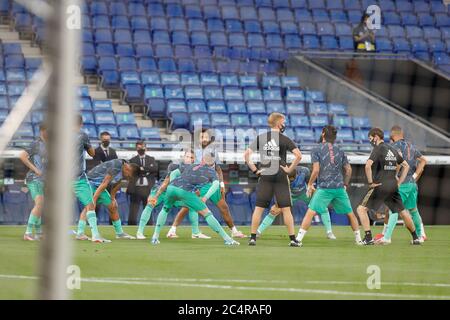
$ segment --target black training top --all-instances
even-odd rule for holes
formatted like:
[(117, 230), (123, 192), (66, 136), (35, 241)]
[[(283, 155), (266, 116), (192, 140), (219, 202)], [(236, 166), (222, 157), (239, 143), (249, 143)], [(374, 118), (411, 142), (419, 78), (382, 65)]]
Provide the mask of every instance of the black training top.
[(278, 173), (280, 166), (285, 166), (287, 163), (287, 151), (292, 151), (297, 148), (297, 145), (290, 139), (286, 136), (276, 131), (268, 131), (256, 137), (249, 147), (251, 150), (259, 152), (261, 156), (261, 163), (260, 168), (265, 169), (262, 174), (265, 175), (273, 175)]
[(369, 157), (369, 159), (373, 161), (372, 167), (373, 181), (374, 183), (391, 184), (396, 184), (396, 174), (397, 164), (401, 164), (404, 160), (394, 147), (388, 144), (382, 142), (377, 146), (374, 147)]

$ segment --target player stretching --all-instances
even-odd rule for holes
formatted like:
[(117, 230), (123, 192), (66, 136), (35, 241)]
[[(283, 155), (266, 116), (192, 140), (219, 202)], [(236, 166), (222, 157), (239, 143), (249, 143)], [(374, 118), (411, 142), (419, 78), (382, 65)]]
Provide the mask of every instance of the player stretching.
[[(256, 205), (252, 217), (250, 246), (256, 245), (256, 239), (257, 229), (260, 223), (262, 213), (268, 207), (274, 195), (283, 215), (284, 221), (287, 227), (290, 240), (290, 246), (296, 247), (301, 246), (295, 238), (294, 223), (293, 217), (291, 211), (291, 195), (288, 174), (295, 170), (301, 159), (301, 152), (292, 140), (282, 134), (285, 129), (285, 116), (279, 113), (272, 113), (268, 118), (268, 123), (271, 130), (256, 137), (244, 154), (245, 160), (251, 171), (259, 177), (257, 186)], [(258, 151), (261, 157), (261, 161), (260, 170), (256, 167), (251, 158), (254, 151)], [(293, 153), (295, 157), (290, 166), (287, 166), (287, 150)]]
[[(309, 207), (302, 222), (297, 238), (297, 240), (301, 243), (311, 224), (313, 217), (318, 213), (327, 212), (327, 207), (331, 203), (337, 214), (347, 214), (351, 227), (355, 235), (355, 243), (362, 244), (359, 228), (358, 220), (354, 214), (352, 208), (346, 189), (350, 182), (352, 171), (351, 167), (345, 154), (338, 146), (334, 144), (338, 132), (334, 126), (329, 125), (324, 127), (322, 131), (322, 138), (323, 143), (312, 151), (311, 156), (311, 160), (313, 164), (313, 170), (310, 179), (308, 183), (307, 192), (308, 197), (312, 197)], [(314, 183), (318, 178), (317, 190), (315, 192)]]
[[(103, 238), (98, 231), (97, 220), (91, 187), (85, 173), (86, 168), (85, 151), (92, 157), (95, 155), (95, 149), (91, 146), (89, 138), (85, 132), (81, 130), (82, 126), (82, 116), (78, 114), (76, 128), (77, 133), (76, 140), (76, 162), (75, 180), (73, 184), (74, 191), (77, 198), (82, 204), (86, 213), (87, 222), (91, 228), (93, 242), (102, 243), (111, 242)], [(86, 225), (86, 220), (79, 219), (78, 230), (84, 230)], [(77, 233), (76, 239), (81, 240), (90, 240), (84, 233), (80, 234)]]
[[(416, 233), (414, 224), (407, 210), (404, 209), (404, 206), (398, 190), (400, 185), (404, 182), (409, 170), (409, 165), (397, 151), (395, 148), (388, 144), (384, 143), (384, 132), (379, 128), (372, 128), (369, 132), (368, 136), (373, 149), (365, 166), (365, 171), (368, 182), (369, 189), (366, 195), (357, 209), (358, 214), (365, 232), (365, 236), (362, 242), (366, 245), (370, 245), (374, 243), (371, 232), (368, 214), (368, 209), (378, 209), (383, 203), (393, 212), (398, 212), (404, 221), (406, 226), (411, 233), (413, 239), (411, 243), (415, 245), (420, 245), (420, 241)], [(396, 179), (397, 165), (402, 166), (400, 178)], [(371, 167), (374, 167), (374, 172)]]
[[(218, 158), (218, 151), (216, 150), (216, 146), (212, 141), (207, 129), (203, 129), (196, 133), (200, 141), (200, 146), (195, 147), (195, 163), (199, 163), (203, 156), (203, 153), (207, 152), (212, 153), (215, 160), (214, 166), (220, 181), (220, 189), (213, 194), (210, 199), (218, 208), (225, 222), (231, 231), (231, 236), (237, 238), (245, 238), (246, 236), (236, 228), (228, 205), (225, 200), (225, 186), (221, 167), (217, 164)], [(188, 208), (183, 208), (177, 215), (167, 235), (168, 238), (177, 238), (176, 232), (176, 228), (181, 222), (188, 212)], [(202, 187), (199, 191), (202, 198), (211, 186), (207, 184)], [(210, 238), (204, 235), (198, 237), (205, 239)]]
[[(116, 239), (136, 239), (123, 231), (117, 204), (115, 197), (117, 192), (119, 191), (122, 178), (129, 180), (133, 177), (138, 176), (139, 168), (136, 164), (132, 164), (128, 163), (124, 160), (119, 159), (115, 159), (99, 164), (88, 172), (87, 176), (91, 186), (93, 194), (93, 200), (96, 206), (100, 204), (107, 206), (108, 211), (116, 234)], [(81, 224), (77, 232), (78, 236), (84, 234), (83, 224)], [(86, 220), (85, 209), (80, 216), (80, 220)], [(108, 185), (111, 185), (111, 195), (107, 190)]]
[[(214, 159), (210, 154), (205, 154), (200, 164), (195, 164), (187, 165), (182, 172), (178, 169), (172, 173), (177, 176), (170, 183), (167, 188), (164, 206), (158, 216), (154, 233), (152, 237), (152, 244), (159, 244), (159, 236), (161, 228), (164, 226), (169, 210), (175, 205), (183, 205), (203, 216), (210, 227), (224, 239), (226, 245), (239, 245), (239, 243), (232, 239), (224, 230), (208, 208), (205, 203), (219, 188), (220, 184), (214, 166)], [(200, 189), (207, 184), (211, 184), (210, 190), (201, 198), (194, 192)], [(160, 189), (155, 197), (150, 201), (155, 205), (158, 201), (159, 194), (165, 190)]]
[[(152, 210), (161, 203), (165, 201), (165, 192), (158, 193), (158, 189), (165, 190), (171, 180), (175, 175), (171, 175), (174, 171), (178, 169), (183, 172), (185, 166), (194, 163), (194, 152), (190, 149), (185, 152), (183, 159), (183, 162), (179, 164), (173, 163), (169, 164), (166, 177), (161, 179), (154, 185), (148, 198), (147, 204), (142, 213), (141, 216), (138, 229), (136, 236), (137, 239), (142, 240), (147, 239), (144, 235), (144, 229), (150, 218), (152, 213)], [(192, 229), (192, 238), (211, 239), (202, 233), (199, 228), (198, 217), (198, 213), (192, 210), (189, 210), (189, 218), (191, 223)], [(154, 206), (151, 201), (154, 197), (158, 199), (157, 204), (156, 202)]]
[[(303, 167), (299, 166), (292, 172), (288, 176), (290, 181), (291, 197), (291, 201), (293, 206), (299, 201), (301, 201), (308, 205), (311, 198), (306, 195), (307, 184), (306, 181), (310, 176), (310, 171), (307, 167)], [(257, 235), (261, 235), (269, 226), (271, 226), (277, 216), (281, 213), (281, 209), (279, 208), (277, 204), (274, 204), (270, 210), (270, 211), (263, 220), (257, 230)], [(332, 231), (331, 221), (329, 211), (325, 210), (327, 211), (320, 215), (321, 220), (325, 228), (328, 239), (335, 240), (336, 238)]]
[[(399, 193), (402, 199), (404, 205), (411, 215), (419, 238), (423, 242), (425, 238), (421, 216), (418, 211), (417, 205), (418, 187), (416, 182), (418, 181), (422, 174), (426, 163), (426, 159), (414, 145), (404, 139), (404, 134), (402, 128), (399, 126), (393, 126), (391, 129), (390, 138), (393, 143), (392, 145), (402, 156), (409, 165), (409, 169), (406, 177), (403, 183), (399, 187)], [(375, 243), (386, 244), (391, 244), (391, 236), (398, 219), (398, 213), (394, 212), (389, 213), (389, 219), (387, 225), (385, 224), (381, 238), (378, 234), (375, 238)]]
[[(42, 235), (41, 226), (41, 220), (44, 197), (43, 186), (43, 176), (45, 169), (47, 158), (46, 148), (47, 134), (47, 129), (44, 124), (40, 124), (39, 128), (40, 132), (40, 137), (31, 143), (29, 147), (20, 153), (20, 159), (29, 170), (26, 176), (26, 184), (30, 192), (34, 202), (34, 206), (30, 213), (25, 233), (23, 237), (24, 240), (31, 241), (40, 240)], [(35, 230), (35, 236), (33, 236), (33, 227)]]

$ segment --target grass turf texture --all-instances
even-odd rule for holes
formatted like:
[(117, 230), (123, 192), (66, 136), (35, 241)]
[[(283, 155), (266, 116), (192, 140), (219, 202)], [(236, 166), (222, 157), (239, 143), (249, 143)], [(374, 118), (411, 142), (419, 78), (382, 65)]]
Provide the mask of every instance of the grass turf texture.
[[(163, 229), (160, 246), (152, 246), (148, 240), (115, 240), (112, 226), (101, 226), (100, 231), (106, 237), (114, 241), (108, 244), (96, 244), (85, 241), (73, 241), (74, 264), (80, 266), (82, 279), (81, 290), (72, 290), (73, 298), (78, 299), (437, 299), (450, 299), (450, 226), (427, 227), (426, 231), (430, 240), (420, 247), (409, 245), (410, 235), (403, 227), (398, 227), (394, 234), (392, 245), (363, 247), (353, 245), (353, 234), (348, 227), (333, 227), (338, 240), (326, 240), (323, 226), (312, 227), (303, 241), (304, 248), (289, 248), (285, 227), (273, 226), (257, 241), (257, 247), (249, 247), (246, 239), (240, 239), (241, 247), (225, 247), (222, 240), (215, 235), (210, 240), (190, 239), (190, 228), (182, 227), (178, 229), (179, 239), (164, 238), (168, 228)], [(6, 278), (5, 275), (36, 276), (39, 243), (26, 242), (22, 240), (24, 226), (2, 226), (0, 230), (0, 299), (29, 299), (35, 296), (37, 281), (33, 279)], [(366, 285), (368, 265), (378, 265), (381, 270), (381, 289), (369, 290)], [(125, 231), (133, 235), (136, 227), (124, 227)], [(152, 235), (153, 227), (147, 227), (145, 235)], [(203, 226), (202, 231), (212, 236), (212, 231)], [(248, 227), (243, 227), (242, 231), (249, 233)], [(374, 233), (380, 232), (381, 228), (375, 228)]]

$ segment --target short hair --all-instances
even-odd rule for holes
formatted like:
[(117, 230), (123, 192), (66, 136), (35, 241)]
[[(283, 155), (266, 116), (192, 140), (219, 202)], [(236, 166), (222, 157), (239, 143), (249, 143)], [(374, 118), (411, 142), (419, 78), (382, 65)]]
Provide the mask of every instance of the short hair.
[(377, 136), (382, 139), (384, 139), (384, 134), (383, 130), (377, 127), (373, 127), (375, 128), (371, 128), (368, 134), (368, 137), (372, 137)]
[(335, 142), (337, 135), (337, 131), (336, 127), (331, 125), (328, 125), (323, 128), (322, 133), (324, 133), (324, 138), (326, 142), (333, 143)]
[(131, 170), (131, 176), (134, 177), (138, 177), (140, 175), (141, 171), (140, 166), (134, 163), (126, 163), (130, 166)]
[(77, 120), (77, 124), (82, 125), (83, 123), (83, 118), (81, 114), (78, 114), (77, 117), (76, 122)]
[(100, 133), (100, 137), (102, 137), (106, 135), (111, 137), (111, 134), (109, 133), (110, 132), (104, 131)]
[(398, 125), (394, 125), (391, 129), (391, 134), (402, 134), (403, 132), (402, 128)]
[(39, 131), (43, 131), (48, 129), (48, 126), (44, 123), (40, 123), (39, 126)]
[(285, 119), (285, 116), (283, 114), (276, 112), (274, 112), (270, 114), (268, 118), (268, 124), (272, 129), (280, 120)]
[(138, 141), (137, 140), (135, 144), (136, 148), (138, 145), (142, 145), (145, 146), (145, 142), (143, 140), (139, 140)]

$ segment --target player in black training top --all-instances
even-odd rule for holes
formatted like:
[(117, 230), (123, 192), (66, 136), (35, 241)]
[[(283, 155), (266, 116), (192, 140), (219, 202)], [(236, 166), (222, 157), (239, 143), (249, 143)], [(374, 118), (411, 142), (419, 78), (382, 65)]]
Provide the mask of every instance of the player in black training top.
[[(256, 206), (252, 217), (250, 245), (256, 245), (256, 237), (257, 229), (260, 223), (262, 213), (268, 207), (274, 195), (278, 206), (281, 209), (291, 242), (290, 245), (296, 247), (300, 245), (295, 238), (294, 223), (291, 211), (291, 201), (290, 182), (288, 176), (289, 173), (295, 170), (301, 159), (301, 153), (296, 144), (286, 136), (282, 134), (285, 129), (285, 116), (279, 113), (271, 113), (268, 118), (268, 123), (271, 130), (256, 137), (244, 154), (245, 160), (252, 172), (259, 176), (256, 199)], [(259, 152), (261, 158), (260, 167), (256, 167), (251, 158), (253, 152)], [(294, 161), (288, 167), (287, 162), (287, 151), (292, 152), (295, 157)]]
[[(370, 142), (374, 147), (366, 163), (365, 168), (366, 176), (368, 180), (369, 190), (358, 207), (357, 211), (365, 232), (364, 244), (372, 244), (374, 243), (370, 229), (370, 222), (368, 216), (368, 209), (378, 209), (383, 203), (393, 212), (398, 212), (404, 221), (406, 226), (411, 233), (413, 238), (412, 244), (418, 245), (420, 242), (416, 233), (414, 224), (407, 210), (405, 210), (403, 203), (398, 190), (398, 186), (404, 181), (409, 169), (409, 165), (397, 151), (395, 148), (388, 144), (384, 143), (384, 132), (379, 128), (372, 128), (368, 134)], [(398, 165), (402, 167), (400, 178), (397, 179), (397, 173)]]

